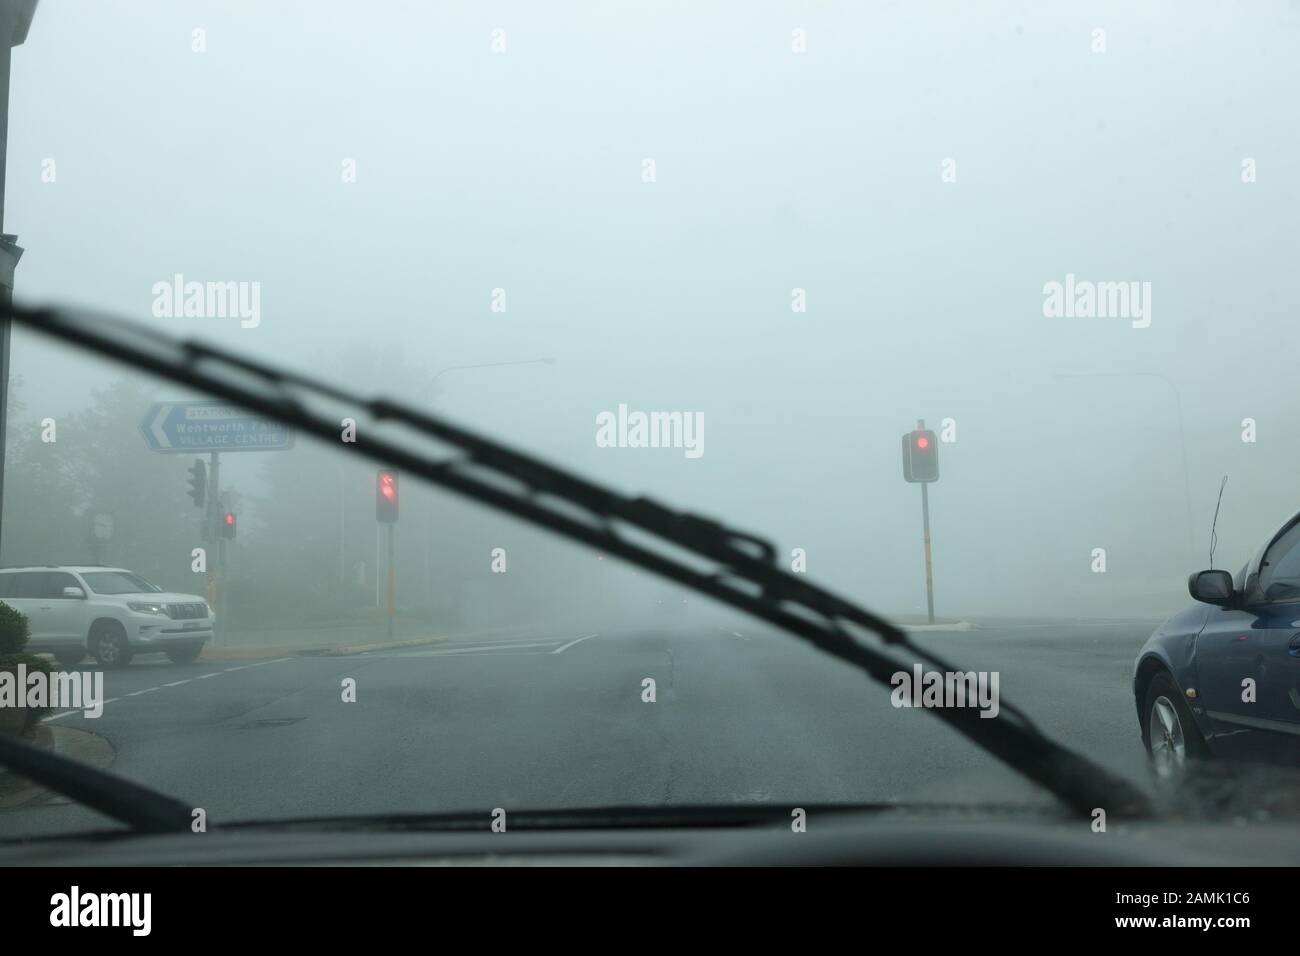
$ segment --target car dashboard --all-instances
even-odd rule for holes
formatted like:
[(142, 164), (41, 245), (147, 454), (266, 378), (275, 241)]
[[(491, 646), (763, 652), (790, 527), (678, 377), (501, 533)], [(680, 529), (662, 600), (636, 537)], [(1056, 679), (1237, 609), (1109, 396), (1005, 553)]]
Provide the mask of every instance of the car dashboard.
[(7, 843), (0, 847), (0, 865), (77, 867), (236, 866), (566, 866), (1240, 866), (1292, 866), (1300, 855), (1300, 825), (1293, 823), (1210, 824), (1149, 822), (1112, 824), (1106, 832), (1093, 832), (1087, 821), (980, 819), (953, 820), (846, 814), (827, 820), (809, 819), (806, 833), (767, 826), (609, 828), (511, 832), (286, 828), (267, 826), (219, 828), (205, 834), (107, 835)]

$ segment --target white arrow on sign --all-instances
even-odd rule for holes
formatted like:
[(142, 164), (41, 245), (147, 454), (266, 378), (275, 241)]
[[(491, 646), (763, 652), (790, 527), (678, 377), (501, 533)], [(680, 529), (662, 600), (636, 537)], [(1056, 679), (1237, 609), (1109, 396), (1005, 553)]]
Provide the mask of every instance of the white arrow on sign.
[(162, 428), (163, 423), (170, 412), (173, 406), (165, 404), (160, 406), (158, 412), (150, 426), (150, 431), (160, 448), (170, 448), (172, 445)]

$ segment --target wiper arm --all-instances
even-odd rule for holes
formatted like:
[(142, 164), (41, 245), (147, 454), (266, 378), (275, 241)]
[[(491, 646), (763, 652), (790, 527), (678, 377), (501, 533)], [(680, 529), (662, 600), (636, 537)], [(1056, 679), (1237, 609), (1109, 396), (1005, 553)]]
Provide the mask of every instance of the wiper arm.
[(191, 826), (192, 808), (178, 800), (91, 765), (33, 745), (12, 735), (0, 734), (0, 765), (32, 781), (128, 825), (135, 831), (153, 833), (188, 831)]
[[(338, 420), (313, 411), (306, 402), (326, 399), (461, 450), (461, 456), (440, 459), (361, 428), (348, 448), (385, 465), (409, 471), (433, 483), (626, 560), (794, 633), (824, 652), (859, 667), (887, 687), (893, 675), (919, 662), (946, 673), (959, 670), (919, 646), (895, 625), (777, 566), (775, 547), (762, 538), (725, 527), (714, 520), (674, 510), (646, 498), (625, 496), (404, 404), (381, 398), (367, 399), (311, 377), (275, 367), (205, 343), (175, 339), (139, 325), (103, 315), (14, 305), (8, 311), (16, 322), (180, 384), (196, 388), (288, 424), (328, 442), (339, 442)], [(1150, 815), (1149, 798), (1129, 782), (1045, 736), (1022, 711), (1002, 699), (998, 718), (985, 719), (976, 708), (934, 708), (934, 715), (1084, 815), (1102, 807), (1111, 816)], [(713, 563), (704, 571), (662, 549), (665, 544)], [(890, 650), (875, 649), (854, 639), (855, 631), (873, 632)], [(620, 532), (619, 523), (657, 539), (657, 548)], [(507, 488), (500, 479), (511, 479), (518, 487)]]

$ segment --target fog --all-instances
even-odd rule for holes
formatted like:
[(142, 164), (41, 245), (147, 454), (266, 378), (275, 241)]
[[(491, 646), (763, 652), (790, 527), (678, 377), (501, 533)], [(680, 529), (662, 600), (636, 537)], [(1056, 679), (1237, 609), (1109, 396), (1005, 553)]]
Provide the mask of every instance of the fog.
[[(1186, 574), (1207, 565), (1211, 521), (1221, 478), (1227, 475), (1215, 565), (1236, 568), (1299, 504), (1295, 397), (1283, 384), (1296, 350), (1295, 222), (1300, 206), (1300, 132), (1293, 120), (1300, 8), (1176, 2), (1092, 4), (1081, 14), (1035, 4), (545, 4), (44, 2), (13, 62), (5, 227), (25, 249), (15, 284), (20, 301), (78, 303), (322, 375), (362, 393), (400, 396), (591, 478), (770, 537), (784, 558), (803, 548), (810, 577), (881, 612), (909, 616), (925, 609), (919, 486), (903, 482), (898, 438), (920, 419), (941, 434), (941, 478), (930, 489), (936, 609), (941, 615), (1166, 616), (1186, 601)], [(644, 620), (660, 586), (594, 570), (588, 554), (436, 493), (420, 493), (404, 485), (399, 603), (460, 626), (564, 616), (576, 604), (606, 619)], [(357, 563), (375, 551), (371, 465), (301, 440), (293, 451), (226, 456), (222, 480), (241, 500), (242, 593), (313, 594), (329, 566), (367, 602)], [(167, 386), (123, 398), (99, 455), (114, 457), (117, 477), (84, 478), (61, 500), (43, 483), (11, 476), (5, 500), (4, 563), (47, 562), (38, 534), (50, 508), (64, 511), (69, 542), (97, 499), (115, 499), (123, 537), (114, 559), (183, 584), (197, 512), (184, 497), (186, 457), (153, 455), (133, 428), (148, 399), (199, 397)], [(45, 465), (90, 453), (89, 412), (125, 373), (15, 331), (10, 456), (22, 462), (23, 429), (46, 418), (71, 423)], [(702, 450), (598, 446), (597, 417), (623, 406), (702, 418)], [(158, 316), (156, 287), (184, 281), (259, 284), (258, 318)], [(1045, 316), (1047, 285), (1134, 282), (1149, 290), (1142, 315)], [(165, 555), (127, 542), (125, 521), (175, 528)], [(493, 589), (488, 553), (499, 544), (512, 552), (507, 598)], [(140, 501), (137, 491), (155, 479), (173, 498)], [(46, 489), (39, 508), (15, 498), (24, 487)]]

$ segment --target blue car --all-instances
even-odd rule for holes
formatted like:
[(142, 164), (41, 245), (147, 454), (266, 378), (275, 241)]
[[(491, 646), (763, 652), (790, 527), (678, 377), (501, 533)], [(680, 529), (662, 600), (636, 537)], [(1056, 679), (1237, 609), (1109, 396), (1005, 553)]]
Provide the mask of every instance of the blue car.
[(1300, 765), (1300, 512), (1274, 533), (1235, 577), (1224, 570), (1202, 570), (1189, 576), (1189, 591), (1197, 603), (1164, 622), (1147, 641), (1137, 659), (1133, 686), (1142, 738), (1158, 778), (1181, 780), (1194, 762), (1210, 759), (1275, 765), (1294, 769)]

